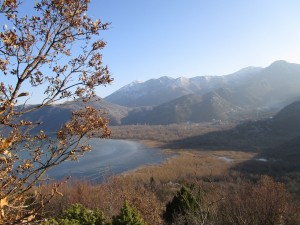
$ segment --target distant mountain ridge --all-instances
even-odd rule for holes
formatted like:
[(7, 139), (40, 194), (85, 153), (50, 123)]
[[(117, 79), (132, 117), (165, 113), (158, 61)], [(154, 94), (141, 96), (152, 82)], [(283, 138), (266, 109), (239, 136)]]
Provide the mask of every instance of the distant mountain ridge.
[(218, 76), (201, 76), (190, 78), (181, 77), (175, 78), (164, 76), (157, 79), (153, 79), (143, 82), (133, 82), (121, 88), (104, 99), (107, 101), (124, 106), (128, 107), (151, 106), (161, 104), (189, 94), (196, 94), (201, 95), (217, 89), (225, 85), (236, 86), (248, 79), (252, 74), (257, 73), (262, 70), (262, 68), (256, 67), (248, 67), (230, 75)]
[[(259, 119), (263, 116), (269, 116), (273, 115), (290, 103), (300, 100), (300, 65), (281, 61), (276, 61), (266, 68), (248, 67), (229, 75), (219, 76), (202, 76), (190, 78), (179, 77), (179, 78), (162, 77), (157, 79), (152, 79), (145, 82), (137, 82), (130, 83), (104, 99), (96, 98), (89, 104), (95, 108), (106, 112), (111, 121), (111, 125), (132, 124), (157, 124), (190, 123), (235, 120)], [(71, 112), (84, 106), (82, 102), (77, 100), (41, 109), (28, 115), (34, 121), (45, 121), (41, 128), (52, 130), (70, 118)]]
[[(32, 131), (44, 130), (46, 132), (51, 132), (56, 131), (61, 128), (63, 124), (71, 119), (72, 112), (82, 109), (86, 105), (80, 100), (75, 100), (73, 101), (69, 101), (61, 104), (57, 104), (49, 106), (44, 107), (29, 113), (21, 117), (21, 119), (31, 121), (35, 123), (40, 122), (42, 123), (37, 128)], [(99, 97), (95, 97), (87, 104), (93, 107), (98, 110), (105, 113), (105, 115), (110, 121), (110, 125), (118, 125), (121, 123), (121, 119), (127, 116), (129, 109), (126, 107), (121, 106), (111, 103), (107, 102)]]
[(300, 65), (298, 64), (288, 63), (284, 61), (276, 61), (269, 66), (253, 76), (245, 82), (235, 88), (225, 87), (227, 86), (222, 87), (218, 92), (224, 98), (236, 105), (248, 109), (258, 108), (265, 109), (270, 109), (275, 108), (279, 109), (290, 103), (299, 99), (300, 97)]
[(145, 82), (135, 82), (127, 85), (105, 98), (105, 100), (128, 107), (136, 107), (130, 110), (128, 116), (121, 119), (122, 124), (134, 124), (138, 123), (153, 124), (164, 124), (188, 122), (198, 122), (218, 120), (222, 120), (259, 117), (260, 114), (271, 113), (276, 113), (285, 106), (295, 101), (300, 100), (300, 65), (280, 60), (273, 63), (269, 66), (265, 68), (253, 67), (248, 67), (240, 70), (232, 74), (221, 76), (202, 76), (190, 78), (179, 77), (179, 78), (162, 77), (157, 79), (152, 79)]

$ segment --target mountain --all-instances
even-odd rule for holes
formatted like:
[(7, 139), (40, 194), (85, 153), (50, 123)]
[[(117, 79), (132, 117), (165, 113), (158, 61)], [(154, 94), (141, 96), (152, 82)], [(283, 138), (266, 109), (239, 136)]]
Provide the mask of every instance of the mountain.
[[(83, 102), (79, 100), (73, 100), (75, 101), (70, 101), (60, 104), (53, 105), (44, 107), (29, 113), (21, 117), (21, 119), (30, 121), (35, 122), (42, 122), (42, 124), (32, 131), (43, 130), (49, 132), (57, 131), (66, 121), (70, 120), (73, 111), (79, 110), (85, 106)], [(128, 116), (128, 108), (107, 102), (105, 100), (95, 97), (87, 104), (93, 107), (98, 110), (104, 112), (109, 119), (111, 125), (115, 125), (120, 124), (121, 118)], [(26, 106), (29, 107), (35, 107), (33, 106)]]
[[(160, 124), (206, 122), (222, 120), (238, 120), (259, 119), (266, 116), (273, 115), (285, 106), (300, 99), (300, 65), (281, 61), (277, 61), (265, 68), (248, 67), (229, 75), (219, 76), (202, 76), (190, 78), (181, 77), (176, 79), (168, 77), (162, 77), (158, 79), (152, 79), (145, 82), (134, 82), (125, 86), (104, 99), (96, 98), (89, 104), (99, 110), (105, 111), (110, 119), (111, 125), (126, 124)], [(60, 127), (62, 123), (70, 118), (72, 112), (84, 106), (82, 102), (78, 101), (65, 102), (67, 103), (47, 107), (31, 113), (27, 117), (34, 121), (44, 121), (42, 128), (46, 130), (53, 130)]]
[(187, 88), (185, 84), (185, 78), (174, 79), (166, 76), (158, 79), (152, 79), (145, 82), (134, 82), (130, 84), (125, 86), (104, 99), (107, 101), (124, 106), (131, 107), (145, 106), (154, 105), (158, 105), (184, 95), (192, 93), (192, 91)]
[[(222, 150), (226, 149), (235, 150), (248, 150), (260, 152), (279, 148), (288, 143), (292, 144), (299, 143), (300, 137), (299, 131), (300, 129), (300, 100), (285, 107), (281, 110), (272, 118), (261, 120), (244, 122), (229, 130), (217, 131), (202, 135), (190, 137), (180, 140), (175, 141), (165, 146), (167, 148), (183, 148), (181, 147), (198, 149), (205, 148), (210, 149), (218, 149)], [(298, 145), (296, 150), (300, 153)]]
[[(135, 82), (125, 86), (104, 99), (108, 101), (125, 106), (136, 107), (143, 107), (132, 109), (127, 117), (122, 119), (122, 123), (129, 124), (143, 123), (156, 124), (164, 124), (186, 122), (197, 122), (230, 119), (237, 117), (234, 119), (245, 118), (243, 119), (259, 118), (267, 113), (275, 113), (285, 106), (297, 100), (300, 100), (300, 65), (286, 62), (287, 61), (276, 61), (266, 68), (248, 67), (229, 75), (219, 76), (201, 76), (190, 78), (180, 77), (176, 79), (168, 77), (162, 77), (158, 79), (152, 79), (145, 82)], [(209, 101), (209, 98), (214, 99), (214, 101)]]
[[(283, 109), (271, 119), (265, 122), (265, 126), (268, 128), (264, 133), (264, 137), (274, 137), (269, 139), (271, 144), (266, 144), (266, 148), (260, 150), (260, 152), (252, 159), (237, 165), (235, 169), (241, 172), (241, 171), (253, 174), (267, 174), (276, 177), (281, 177), (286, 181), (290, 180), (290, 183), (299, 190), (300, 180), (300, 166), (299, 162), (300, 158), (300, 136), (299, 132), (300, 128), (300, 100), (289, 105)], [(257, 139), (251, 138), (253, 143), (257, 143)], [(259, 138), (263, 140), (263, 136)], [(260, 124), (264, 123), (262, 120)]]
[(228, 119), (233, 115), (239, 113), (240, 109), (230, 103), (214, 92), (211, 92), (207, 94), (202, 96), (193, 94), (187, 95), (181, 97), (166, 103), (157, 106), (136, 111), (136, 110), (130, 111), (128, 117), (122, 118), (122, 124), (167, 124), (189, 122), (195, 123), (199, 122), (220, 120), (224, 120)]
[(234, 104), (240, 107), (250, 110), (256, 108), (256, 109), (267, 110), (276, 108), (278, 109), (282, 108), (286, 105), (300, 99), (300, 65), (298, 64), (288, 63), (284, 61), (276, 61), (266, 68), (262, 70), (250, 77), (246, 82), (242, 83), (234, 88), (229, 87), (225, 86), (218, 90), (219, 95)]
[(262, 68), (248, 67), (230, 75), (222, 76), (200, 76), (192, 78), (179, 77), (175, 79), (167, 76), (161, 77), (157, 79), (152, 79), (145, 82), (135, 82), (128, 84), (105, 98), (104, 100), (117, 104), (129, 107), (150, 106), (161, 104), (189, 94), (195, 94), (202, 95), (215, 90), (226, 85), (235, 86), (245, 82), (251, 75), (259, 72)]
[(281, 61), (276, 61), (266, 68), (248, 67), (229, 75), (219, 76), (201, 76), (190, 78), (180, 77), (176, 79), (168, 77), (162, 77), (158, 79), (152, 79), (145, 82), (134, 82), (125, 86), (112, 94), (106, 97), (105, 100), (117, 104), (129, 107), (150, 106), (159, 105), (168, 102), (185, 95), (192, 94), (203, 95), (215, 90), (218, 95), (235, 105), (250, 110), (256, 107), (263, 110), (275, 108), (279, 109), (292, 102), (300, 98), (300, 69), (300, 65)]
[(284, 108), (278, 113), (273, 117), (272, 121), (273, 127), (276, 127), (276, 129), (281, 131), (284, 133), (286, 133), (300, 135), (299, 130), (300, 132), (300, 101), (298, 101), (291, 104), (290, 104)]
[[(110, 124), (114, 125), (119, 124), (120, 124), (122, 118), (127, 116), (128, 114), (129, 109), (126, 107), (115, 104), (105, 101), (105, 100), (98, 97), (94, 97), (88, 104), (88, 105), (93, 107), (96, 109), (101, 111), (105, 113), (110, 120)], [(61, 105), (60, 106), (64, 108), (68, 108), (72, 111), (77, 110), (84, 107), (85, 106), (83, 102), (79, 100), (74, 100), (76, 101), (67, 102)]]

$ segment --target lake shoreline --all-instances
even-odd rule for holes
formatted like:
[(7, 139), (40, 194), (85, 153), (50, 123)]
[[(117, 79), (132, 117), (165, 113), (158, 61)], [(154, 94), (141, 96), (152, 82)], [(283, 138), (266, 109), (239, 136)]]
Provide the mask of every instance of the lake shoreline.
[(134, 180), (147, 182), (151, 177), (157, 181), (165, 184), (171, 180), (180, 180), (195, 176), (203, 177), (218, 176), (225, 176), (231, 168), (236, 165), (243, 162), (254, 158), (256, 154), (252, 152), (237, 151), (231, 150), (207, 150), (203, 149), (200, 151), (196, 149), (175, 149), (177, 150), (162, 148), (166, 143), (150, 140), (132, 140), (137, 141), (148, 147), (160, 148), (162, 154), (173, 154), (173, 156), (167, 158), (160, 163), (139, 165), (140, 166), (132, 170), (126, 171), (115, 176), (125, 177), (128, 179), (134, 179)]
[(163, 150), (157, 147), (158, 143), (150, 141), (133, 140), (125, 139), (104, 139), (94, 138), (89, 141), (93, 148), (92, 151), (86, 153), (81, 157), (79, 158), (78, 162), (66, 161), (49, 171), (48, 175), (54, 179), (61, 179), (65, 177), (73, 177), (77, 179), (97, 180), (101, 181), (108, 169), (112, 175), (113, 174), (118, 175), (130, 171), (134, 171), (142, 167), (149, 165), (157, 165), (162, 163), (168, 158), (173, 156), (173, 152), (170, 156), (170, 153), (166, 154)]

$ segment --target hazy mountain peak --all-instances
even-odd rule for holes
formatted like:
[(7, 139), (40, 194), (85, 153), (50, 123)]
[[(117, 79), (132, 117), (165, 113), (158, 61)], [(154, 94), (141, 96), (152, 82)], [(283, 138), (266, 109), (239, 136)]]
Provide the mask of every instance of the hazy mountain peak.
[(167, 80), (166, 79), (170, 80), (171, 78), (171, 80), (175, 79), (169, 76), (163, 76), (157, 79), (163, 80)]
[(175, 79), (178, 80), (182, 80), (180, 81), (184, 80), (188, 80), (188, 78), (181, 76)]
[(283, 60), (278, 60), (274, 62), (269, 66), (280, 66), (289, 64), (287, 61)]
[(258, 67), (248, 66), (250, 67), (246, 67), (242, 69), (241, 69), (234, 73), (235, 75), (250, 74), (259, 72), (263, 70), (263, 68), (262, 67)]
[(126, 87), (132, 87), (136, 85), (136, 84), (140, 84), (144, 82), (142, 81), (140, 81), (136, 80), (132, 82), (125, 86)]
[(276, 61), (269, 65), (266, 69), (266, 70), (270, 70), (276, 72), (277, 72), (288, 69), (292, 69), (299, 66), (298, 64), (290, 63), (284, 60), (280, 60)]
[(177, 79), (176, 77), (175, 83), (179, 85), (187, 86), (190, 82), (190, 79), (185, 77), (178, 77)]
[(167, 81), (174, 80), (174, 78), (167, 76), (163, 76), (155, 79), (150, 79), (153, 81), (158, 81), (163, 82)]
[(205, 75), (207, 76), (201, 76), (201, 80), (202, 79), (206, 81), (210, 81), (212, 78), (213, 77), (215, 76), (209, 76)]

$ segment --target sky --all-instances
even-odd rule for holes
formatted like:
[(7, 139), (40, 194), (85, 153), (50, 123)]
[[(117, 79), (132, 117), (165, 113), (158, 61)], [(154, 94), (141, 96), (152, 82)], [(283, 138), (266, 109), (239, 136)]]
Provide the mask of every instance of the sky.
[(300, 63), (300, 0), (295, 0), (213, 0), (92, 0), (88, 14), (94, 18), (102, 21), (111, 23), (109, 30), (101, 32), (100, 37), (108, 43), (102, 52), (104, 61), (108, 66), (114, 79), (113, 84), (105, 88), (101, 87), (97, 88), (97, 94), (103, 98), (125, 85), (137, 80), (142, 81), (163, 76), (168, 76), (176, 78), (181, 76), (190, 77), (205, 75), (226, 75), (248, 66), (266, 67), (276, 60), (284, 60), (295, 63)]
[[(163, 76), (167, 76), (175, 78), (214, 75), (227, 75), (249, 66), (266, 67), (276, 60), (284, 60), (294, 63), (300, 63), (300, 0), (294, 0), (151, 0), (92, 0), (87, 14), (95, 20), (100, 19), (103, 23), (107, 22), (111, 23), (109, 29), (101, 32), (98, 38), (108, 42), (102, 53), (104, 64), (108, 66), (114, 80), (112, 84), (105, 87), (97, 87), (96, 94), (101, 97), (105, 97), (122, 87), (134, 81), (145, 81)], [(43, 95), (38, 95), (31, 90), (28, 103), (33, 104), (39, 103)], [(30, 14), (30, 8), (25, 6), (24, 11)], [(14, 82), (10, 80), (6, 82)]]

